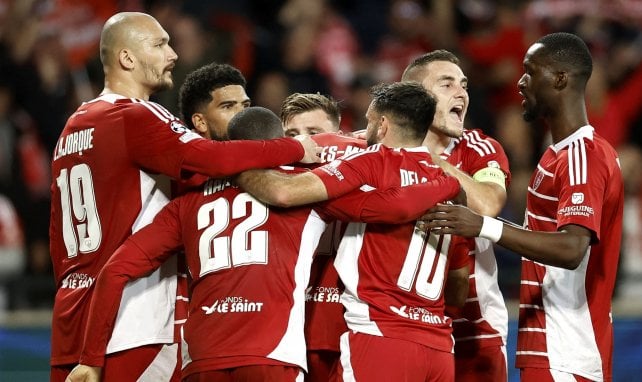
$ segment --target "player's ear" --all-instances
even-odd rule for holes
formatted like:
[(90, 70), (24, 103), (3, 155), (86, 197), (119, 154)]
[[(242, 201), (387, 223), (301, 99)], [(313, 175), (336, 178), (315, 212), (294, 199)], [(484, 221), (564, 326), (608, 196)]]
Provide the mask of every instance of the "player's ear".
[(554, 81), (554, 86), (556, 90), (562, 90), (567, 86), (568, 82), (568, 73), (564, 71), (561, 71), (556, 73)]
[(128, 70), (132, 70), (134, 68), (135, 64), (135, 59), (132, 55), (132, 51), (131, 53), (128, 49), (121, 49), (118, 53), (118, 58), (120, 65), (124, 68)]
[(390, 126), (389, 119), (384, 115), (385, 116), (381, 116), (381, 122), (379, 127), (378, 132), (379, 141), (385, 137), (388, 134)]
[(194, 113), (191, 117), (191, 119), (192, 123), (195, 128), (195, 129), (200, 135), (205, 136), (208, 130), (208, 127), (203, 115), (204, 114), (198, 113)]

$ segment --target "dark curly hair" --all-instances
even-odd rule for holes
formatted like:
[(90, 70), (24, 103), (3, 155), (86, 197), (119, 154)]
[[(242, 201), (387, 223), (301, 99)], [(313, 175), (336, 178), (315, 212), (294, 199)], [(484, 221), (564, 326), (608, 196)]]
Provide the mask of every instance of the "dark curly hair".
[(220, 88), (231, 85), (239, 85), (245, 88), (246, 84), (246, 80), (240, 71), (231, 65), (213, 62), (197, 69), (190, 73), (186, 78), (179, 91), (179, 107), (181, 118), (189, 128), (194, 129), (191, 119), (192, 115), (205, 107), (212, 101), (211, 92)]

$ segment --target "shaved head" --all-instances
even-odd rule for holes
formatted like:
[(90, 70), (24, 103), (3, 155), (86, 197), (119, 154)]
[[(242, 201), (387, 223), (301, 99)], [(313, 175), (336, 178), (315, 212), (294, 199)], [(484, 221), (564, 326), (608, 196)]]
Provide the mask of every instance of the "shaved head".
[(149, 23), (153, 23), (157, 24), (157, 21), (151, 16), (147, 14), (138, 12), (122, 12), (116, 14), (108, 19), (105, 24), (101, 33), (100, 48), (100, 58), (103, 65), (108, 66), (113, 65), (119, 50), (123, 48), (129, 48), (135, 45), (138, 41), (137, 36), (139, 36), (138, 32), (142, 25), (149, 25)]

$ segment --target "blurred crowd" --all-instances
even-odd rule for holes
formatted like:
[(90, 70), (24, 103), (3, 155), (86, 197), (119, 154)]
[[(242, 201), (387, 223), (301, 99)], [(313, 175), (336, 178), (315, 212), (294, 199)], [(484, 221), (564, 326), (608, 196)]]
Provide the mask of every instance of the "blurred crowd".
[[(267, 107), (279, 114), (281, 103), (292, 92), (319, 92), (338, 99), (342, 108), (341, 130), (348, 132), (365, 128), (364, 112), (370, 101), (368, 90), (374, 83), (398, 81), (404, 68), (413, 58), (429, 50), (443, 48), (458, 54), (469, 80), (470, 104), (466, 127), (480, 129), (499, 140), (509, 157), (512, 175), (507, 206), (501, 215), (517, 223), (522, 224), (527, 183), (540, 155), (550, 141), (544, 128), (527, 125), (521, 117), (521, 100), (516, 84), (522, 73), (522, 59), (527, 47), (543, 34), (555, 31), (575, 32), (585, 40), (593, 53), (594, 68), (588, 92), (589, 122), (619, 150), (626, 190), (625, 229), (617, 295), (642, 297), (642, 65), (642, 0), (496, 0), (211, 0), (207, 1), (131, 0), (0, 0), (0, 309), (41, 308), (53, 305), (54, 286), (48, 251), (50, 157), (67, 117), (82, 102), (92, 99), (101, 91), (103, 75), (98, 56), (98, 43), (103, 22), (116, 11), (142, 11), (152, 14), (171, 35), (170, 44), (180, 57), (174, 71), (175, 88), (153, 99), (178, 115), (178, 88), (189, 71), (213, 61), (231, 63), (246, 76), (252, 104)], [(501, 284), (508, 299), (518, 296), (519, 258), (498, 252)]]

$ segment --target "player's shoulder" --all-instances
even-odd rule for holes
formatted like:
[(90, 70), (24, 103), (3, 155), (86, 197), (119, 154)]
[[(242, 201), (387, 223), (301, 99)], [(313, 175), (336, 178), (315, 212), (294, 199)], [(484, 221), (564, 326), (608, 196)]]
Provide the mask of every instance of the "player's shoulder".
[(357, 147), (365, 148), (366, 144), (365, 140), (353, 137), (352, 136), (336, 132), (330, 132), (326, 133), (322, 133), (311, 136), (312, 139), (320, 146), (327, 146), (340, 145), (344, 146), (351, 145)]
[(482, 156), (504, 152), (500, 143), (495, 139), (486, 134), (481, 129), (465, 129), (461, 137), (457, 138), (452, 141), (450, 151), (461, 150), (472, 150)]

